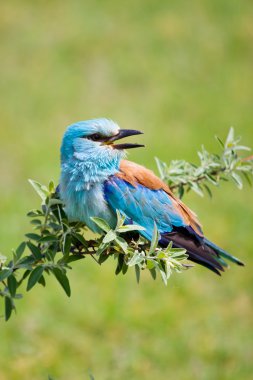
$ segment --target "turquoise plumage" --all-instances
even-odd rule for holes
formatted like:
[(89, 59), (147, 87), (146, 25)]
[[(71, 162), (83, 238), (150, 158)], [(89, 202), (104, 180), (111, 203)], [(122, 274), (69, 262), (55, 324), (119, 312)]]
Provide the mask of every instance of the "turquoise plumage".
[(126, 218), (126, 222), (140, 225), (145, 228), (141, 233), (146, 239), (151, 240), (155, 223), (160, 234), (160, 246), (167, 246), (171, 240), (174, 246), (185, 248), (189, 254), (189, 259), (206, 267), (219, 274), (227, 265), (224, 258), (243, 266), (238, 259), (223, 250), (205, 238), (196, 216), (191, 210), (175, 197), (166, 184), (164, 183), (149, 170), (132, 162), (125, 160), (125, 149), (139, 147), (143, 145), (129, 143), (115, 144), (115, 141), (128, 136), (140, 134), (141, 132), (134, 130), (128, 130), (120, 129), (118, 125), (109, 119), (95, 119), (91, 120), (78, 122), (69, 126), (63, 138), (61, 149), (61, 164), (60, 195), (65, 205), (65, 210), (70, 220), (83, 221), (93, 232), (101, 232), (91, 218), (95, 216), (105, 219), (113, 228), (116, 224), (116, 210), (120, 211)]

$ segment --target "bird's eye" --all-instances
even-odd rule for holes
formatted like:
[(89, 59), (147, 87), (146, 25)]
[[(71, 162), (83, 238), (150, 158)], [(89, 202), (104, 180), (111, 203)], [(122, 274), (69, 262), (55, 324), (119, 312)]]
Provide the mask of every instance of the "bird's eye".
[(89, 136), (88, 135), (88, 139), (92, 140), (93, 141), (97, 141), (101, 140), (102, 136), (98, 133), (94, 133), (96, 134), (93, 134)]

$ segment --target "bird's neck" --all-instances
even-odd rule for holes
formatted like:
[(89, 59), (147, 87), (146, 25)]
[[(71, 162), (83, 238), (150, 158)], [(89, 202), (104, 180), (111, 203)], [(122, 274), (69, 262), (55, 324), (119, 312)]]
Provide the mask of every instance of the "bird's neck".
[(94, 157), (90, 155), (89, 156), (79, 153), (75, 154), (75, 155), (68, 159), (62, 159), (61, 166), (61, 186), (65, 188), (71, 186), (72, 190), (77, 191), (88, 190), (94, 186), (95, 184), (102, 183), (110, 176), (118, 172), (122, 154), (111, 154), (108, 150), (108, 154), (104, 154), (100, 156), (94, 155)]

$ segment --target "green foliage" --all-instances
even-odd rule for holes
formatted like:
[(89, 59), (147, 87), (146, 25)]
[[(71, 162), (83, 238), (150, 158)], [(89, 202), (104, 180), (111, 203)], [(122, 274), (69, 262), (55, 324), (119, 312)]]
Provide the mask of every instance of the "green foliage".
[[(70, 264), (90, 255), (100, 266), (110, 257), (114, 257), (116, 264), (115, 274), (126, 274), (129, 268), (135, 268), (137, 282), (139, 282), (141, 271), (148, 270), (154, 280), (159, 273), (166, 286), (169, 278), (173, 271), (179, 273), (184, 269), (190, 267), (185, 261), (187, 257), (185, 249), (172, 248), (172, 243), (166, 248), (159, 247), (159, 233), (155, 224), (151, 244), (137, 232), (145, 229), (138, 225), (125, 225), (125, 217), (117, 211), (117, 224), (114, 229), (103, 219), (96, 217), (91, 218), (103, 232), (101, 236), (95, 239), (86, 240), (85, 233), (87, 227), (82, 223), (69, 221), (64, 211), (64, 206), (52, 181), (48, 187), (32, 180), (28, 180), (42, 200), (41, 208), (30, 211), (27, 215), (33, 227), (33, 231), (25, 235), (26, 239), (13, 252), (13, 257), (7, 264), (5, 256), (0, 255), (0, 295), (4, 298), (5, 310), (5, 321), (10, 318), (15, 307), (15, 301), (21, 298), (20, 287), (26, 281), (26, 290), (30, 291), (35, 285), (39, 284), (46, 287), (46, 275), (53, 275), (68, 297), (72, 294), (68, 276), (68, 270), (72, 269)], [(184, 187), (188, 191), (192, 189), (202, 196), (204, 187), (211, 195), (207, 182), (218, 186), (220, 179), (233, 179), (240, 189), (242, 188), (242, 181), (238, 172), (242, 173), (250, 184), (250, 176), (253, 172), (252, 158), (244, 159), (239, 156), (238, 151), (250, 149), (239, 145), (239, 139), (235, 139), (233, 129), (231, 128), (225, 143), (218, 139), (223, 148), (222, 155), (209, 154), (203, 147), (201, 154), (199, 151), (200, 163), (199, 167), (184, 161), (172, 161), (168, 167), (157, 159), (157, 161), (162, 180), (167, 180), (171, 188), (178, 191), (181, 197), (184, 192)]]
[(144, 230), (142, 226), (134, 225), (124, 225), (125, 217), (117, 213), (118, 219), (116, 228), (112, 229), (105, 220), (94, 217), (93, 220), (105, 233), (95, 240), (86, 240), (85, 235), (86, 226), (81, 223), (69, 222), (64, 211), (62, 203), (52, 182), (47, 187), (29, 179), (31, 184), (43, 201), (40, 209), (30, 211), (27, 215), (30, 219), (34, 231), (25, 235), (27, 239), (21, 243), (13, 253), (12, 259), (7, 263), (4, 256), (0, 256), (0, 282), (2, 287), (0, 293), (5, 303), (5, 319), (8, 320), (15, 309), (15, 301), (23, 296), (19, 292), (22, 283), (26, 282), (26, 290), (30, 291), (35, 285), (39, 284), (46, 287), (46, 275), (53, 275), (68, 297), (72, 294), (67, 274), (71, 263), (85, 258), (90, 255), (100, 266), (112, 255), (116, 261), (116, 274), (125, 274), (129, 267), (135, 267), (137, 278), (139, 280), (141, 270), (148, 269), (154, 279), (158, 271), (166, 284), (172, 270), (179, 272), (185, 268), (184, 261), (187, 257), (184, 250), (173, 249), (171, 245), (165, 249), (158, 248), (158, 232), (156, 227), (151, 245), (137, 233), (137, 240), (128, 237), (128, 232)]
[(204, 191), (206, 191), (211, 197), (212, 193), (209, 185), (219, 186), (220, 181), (232, 180), (240, 190), (243, 186), (243, 176), (250, 185), (253, 172), (253, 156), (248, 158), (241, 157), (240, 152), (243, 151), (248, 151), (251, 149), (246, 146), (240, 145), (240, 137), (235, 138), (234, 133), (234, 129), (231, 127), (225, 142), (222, 142), (219, 137), (215, 136), (222, 148), (222, 152), (218, 154), (209, 153), (204, 147), (198, 152), (200, 163), (197, 165), (181, 160), (172, 160), (168, 166), (157, 158), (156, 161), (161, 178), (165, 181), (167, 181), (172, 190), (176, 190), (180, 198), (182, 197), (185, 191), (194, 190), (199, 196), (204, 196)]

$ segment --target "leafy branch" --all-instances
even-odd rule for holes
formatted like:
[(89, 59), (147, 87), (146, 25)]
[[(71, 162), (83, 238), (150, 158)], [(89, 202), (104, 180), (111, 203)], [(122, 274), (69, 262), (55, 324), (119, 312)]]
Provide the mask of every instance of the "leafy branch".
[(202, 146), (202, 150), (197, 153), (200, 161), (199, 166), (182, 160), (172, 160), (169, 165), (156, 158), (156, 161), (161, 179), (167, 182), (170, 187), (181, 199), (185, 192), (192, 190), (202, 197), (205, 190), (211, 197), (212, 193), (209, 185), (218, 186), (221, 181), (225, 181), (232, 180), (240, 190), (243, 186), (243, 177), (251, 186), (251, 177), (253, 173), (253, 156), (247, 157), (248, 158), (242, 157), (240, 153), (243, 151), (250, 151), (249, 147), (240, 144), (240, 137), (235, 138), (234, 133), (234, 129), (230, 128), (228, 135), (224, 144), (217, 135), (216, 138), (222, 149), (221, 153), (217, 154), (210, 153)]
[[(114, 229), (104, 220), (96, 217), (92, 219), (104, 233), (100, 236), (90, 240), (85, 237), (87, 228), (83, 223), (74, 223), (69, 221), (64, 211), (64, 207), (52, 181), (47, 188), (35, 181), (30, 180), (31, 185), (41, 198), (42, 202), (41, 208), (30, 211), (27, 215), (30, 219), (33, 230), (25, 235), (25, 239), (12, 253), (12, 258), (8, 261), (5, 256), (0, 255), (0, 295), (4, 302), (5, 320), (9, 319), (16, 308), (16, 301), (22, 298), (21, 291), (25, 285), (28, 292), (38, 284), (46, 286), (47, 276), (53, 276), (65, 292), (67, 296), (71, 296), (71, 289), (67, 274), (75, 261), (82, 260), (88, 256), (95, 260), (96, 264), (102, 265), (108, 258), (113, 257), (116, 263), (115, 274), (125, 274), (129, 268), (135, 268), (136, 277), (138, 282), (142, 270), (148, 271), (155, 280), (158, 273), (166, 285), (172, 272), (180, 272), (190, 266), (186, 263), (187, 256), (184, 249), (173, 248), (171, 243), (167, 248), (158, 247), (159, 233), (155, 224), (152, 241), (148, 242), (138, 233), (144, 228), (138, 225), (126, 225), (124, 216), (117, 212), (117, 224)], [(208, 153), (204, 148), (199, 153), (200, 165), (196, 166), (185, 161), (172, 161), (169, 166), (157, 159), (158, 168), (162, 179), (168, 182), (171, 188), (181, 196), (186, 191), (193, 190), (202, 195), (205, 188), (210, 195), (209, 184), (219, 185), (220, 180), (232, 180), (242, 189), (242, 174), (250, 184), (250, 178), (253, 173), (253, 157), (243, 158), (239, 155), (240, 151), (250, 149), (239, 144), (239, 139), (235, 139), (233, 129), (231, 129), (224, 144), (218, 138), (223, 150), (220, 155)]]
[[(26, 290), (30, 291), (37, 283), (46, 287), (46, 275), (53, 275), (68, 296), (72, 294), (67, 274), (68, 270), (72, 269), (71, 264), (88, 256), (92, 257), (100, 266), (111, 256), (116, 260), (116, 274), (121, 273), (125, 274), (130, 267), (135, 267), (137, 280), (139, 281), (141, 270), (147, 269), (155, 280), (158, 271), (166, 285), (172, 271), (179, 272), (188, 266), (183, 262), (187, 257), (185, 250), (172, 248), (172, 244), (165, 249), (158, 247), (159, 233), (155, 227), (151, 245), (137, 233), (144, 228), (137, 225), (124, 225), (125, 219), (118, 211), (116, 228), (112, 229), (105, 220), (96, 217), (92, 219), (105, 234), (93, 240), (87, 240), (85, 236), (86, 226), (81, 223), (69, 222), (66, 215), (61, 201), (51, 181), (48, 187), (30, 180), (31, 184), (42, 199), (41, 209), (32, 210), (27, 214), (33, 227), (33, 231), (25, 235), (26, 239), (12, 253), (12, 258), (8, 263), (6, 257), (0, 256), (0, 294), (3, 298), (5, 303), (5, 319), (8, 320), (15, 309), (15, 302), (23, 296), (18, 292), (22, 284), (26, 281)], [(132, 238), (129, 233), (135, 233), (136, 239)]]

